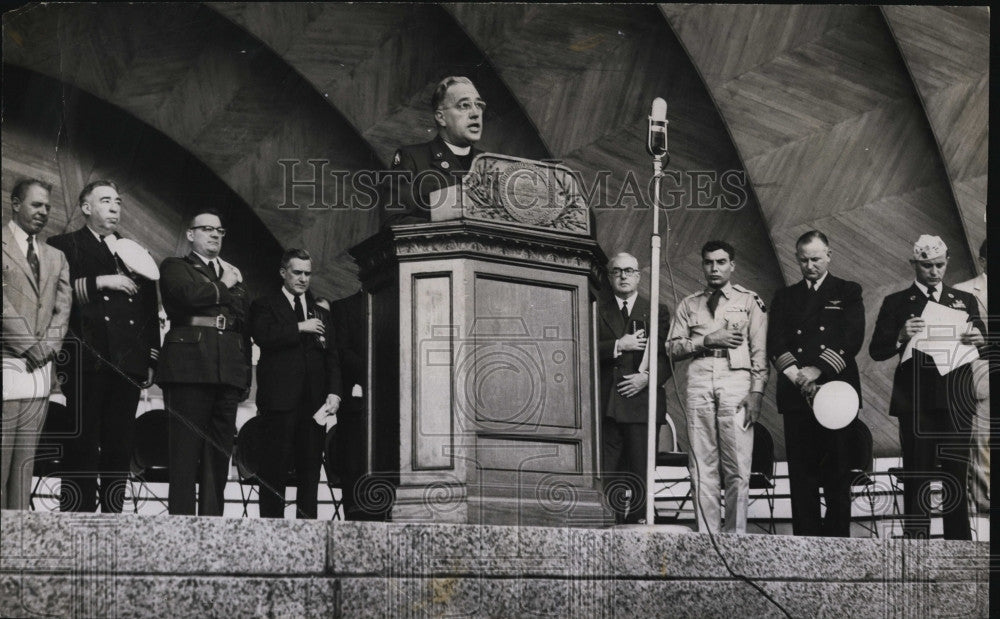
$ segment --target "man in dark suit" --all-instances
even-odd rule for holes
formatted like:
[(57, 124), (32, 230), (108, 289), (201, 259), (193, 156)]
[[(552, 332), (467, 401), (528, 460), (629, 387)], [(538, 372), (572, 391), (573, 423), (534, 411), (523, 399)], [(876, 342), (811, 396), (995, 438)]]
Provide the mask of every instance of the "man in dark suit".
[(317, 513), (317, 490), (322, 462), (326, 430), (312, 418), (323, 405), (332, 413), (336, 413), (341, 403), (341, 373), (337, 342), (329, 311), (318, 305), (309, 290), (312, 268), (311, 256), (304, 249), (289, 249), (283, 254), (279, 271), (283, 284), (279, 290), (256, 299), (251, 306), (251, 333), (261, 352), (257, 367), (257, 406), (270, 428), (269, 449), (261, 458), (260, 517), (279, 518), (283, 516), (285, 489), (293, 448), (297, 490), (296, 499), (298, 518), (316, 519)]
[(470, 80), (464, 77), (447, 77), (437, 85), (431, 99), (431, 107), (439, 134), (429, 142), (405, 146), (396, 151), (391, 168), (400, 173), (386, 179), (380, 188), (382, 208), (383, 226), (430, 221), (430, 209), (436, 206), (429, 203), (429, 193), (459, 183), (470, 168), (473, 158), (481, 152), (474, 145), (482, 136), (485, 103)]
[[(971, 429), (976, 403), (971, 364), (966, 363), (942, 375), (929, 354), (908, 345), (913, 338), (916, 342), (930, 338), (941, 341), (941, 347), (950, 347), (957, 340), (964, 344), (983, 348), (985, 327), (981, 320), (975, 296), (942, 284), (949, 258), (946, 245), (939, 237), (923, 235), (916, 242), (910, 262), (915, 271), (915, 281), (910, 287), (886, 297), (880, 309), (869, 349), (872, 358), (878, 362), (899, 355), (901, 360), (895, 371), (889, 415), (898, 418), (904, 473), (903, 485), (905, 514), (904, 537), (928, 538), (930, 523), (925, 486), (933, 477), (942, 481), (947, 499), (943, 515), (945, 539), (971, 540), (966, 485)], [(930, 329), (921, 315), (930, 301), (968, 314), (968, 324), (957, 334), (946, 335), (941, 327)]]
[[(811, 402), (819, 386), (831, 381), (843, 381), (852, 385), (860, 397), (860, 381), (855, 357), (863, 345), (865, 318), (860, 284), (838, 278), (828, 272), (830, 250), (827, 238), (822, 232), (812, 230), (798, 238), (795, 253), (803, 276), (802, 281), (778, 291), (773, 299), (767, 342), (768, 355), (778, 371), (777, 402), (779, 411), (783, 416), (790, 485), (793, 533), (800, 536), (850, 536), (851, 503), (848, 470), (851, 445), (849, 429), (832, 430), (823, 427), (814, 417)], [(821, 518), (819, 487), (826, 502), (826, 516)]]
[(69, 263), (74, 295), (69, 331), (69, 372), (62, 388), (67, 398), (67, 409), (80, 417), (79, 434), (67, 442), (66, 465), (75, 471), (75, 476), (62, 479), (61, 511), (95, 511), (99, 502), (102, 513), (121, 513), (133, 444), (133, 426), (141, 389), (150, 386), (160, 347), (157, 292), (153, 281), (129, 272), (113, 249), (122, 212), (122, 201), (116, 185), (109, 180), (96, 180), (84, 187), (79, 196), (79, 204), (86, 224), (76, 231), (47, 239), (50, 245), (63, 251)]
[[(0, 452), (0, 509), (28, 509), (35, 452), (47, 411), (51, 363), (61, 350), (69, 319), (72, 296), (69, 280), (69, 265), (60, 250), (42, 245), (37, 237), (49, 219), (51, 185), (37, 179), (22, 179), (15, 184), (11, 193), (11, 220), (2, 230), (3, 271), (2, 360), (3, 364), (2, 445)], [(31, 374), (42, 369), (41, 376)]]
[(172, 326), (165, 336), (156, 376), (158, 384), (163, 388), (166, 408), (170, 414), (169, 437), (169, 513), (174, 514), (195, 514), (195, 483), (199, 484), (198, 511), (199, 515), (222, 515), (224, 508), (224, 492), (233, 445), (237, 404), (245, 398), (251, 382), (250, 363), (251, 348), (247, 320), (247, 294), (239, 269), (219, 258), (225, 231), (218, 213), (208, 210), (196, 213), (185, 234), (193, 249), (187, 256), (166, 258), (160, 268), (163, 305)]
[[(602, 466), (606, 481), (605, 490), (608, 502), (615, 514), (617, 523), (638, 523), (645, 518), (648, 416), (648, 371), (642, 362), (648, 344), (647, 333), (650, 316), (649, 299), (638, 295), (638, 286), (641, 278), (637, 258), (627, 253), (618, 253), (608, 262), (608, 273), (614, 295), (599, 305), (598, 342), (602, 412)], [(657, 356), (659, 387), (669, 378), (664, 344), (669, 324), (669, 313), (661, 306), (658, 318), (659, 344), (653, 349)], [(657, 388), (657, 419), (661, 420), (665, 414), (665, 399), (662, 389)], [(632, 498), (625, 501), (623, 492), (628, 489)]]

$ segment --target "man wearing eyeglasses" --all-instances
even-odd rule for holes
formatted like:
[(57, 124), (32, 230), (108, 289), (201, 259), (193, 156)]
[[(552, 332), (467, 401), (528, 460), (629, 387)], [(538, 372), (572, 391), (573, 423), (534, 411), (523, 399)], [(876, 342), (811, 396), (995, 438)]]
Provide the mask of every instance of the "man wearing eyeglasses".
[[(736, 264), (735, 248), (723, 241), (714, 240), (706, 243), (701, 249), (702, 265), (707, 284), (705, 289), (684, 298), (678, 305), (666, 345), (674, 362), (691, 358), (687, 373), (686, 418), (692, 457), (689, 464), (695, 491), (696, 518), (699, 532), (745, 533), (754, 432), (752, 424), (758, 419), (769, 371), (765, 352), (767, 324), (763, 303), (755, 293), (730, 281)], [(725, 518), (723, 527), (720, 490), (725, 485)]]
[[(602, 411), (602, 466), (605, 478), (605, 494), (618, 524), (633, 524), (641, 522), (645, 515), (648, 415), (648, 363), (642, 364), (647, 345), (647, 332), (650, 315), (650, 301), (637, 293), (641, 276), (636, 257), (624, 252), (616, 255), (608, 262), (608, 274), (614, 295), (599, 305), (598, 346)], [(659, 313), (659, 345), (654, 348), (657, 354), (659, 384), (663, 384), (670, 376), (663, 345), (669, 322), (669, 313), (661, 306)], [(657, 419), (664, 419), (665, 403), (662, 389), (657, 389)]]
[(430, 104), (438, 132), (432, 141), (402, 147), (396, 152), (392, 162), (392, 170), (401, 171), (398, 176), (387, 178), (380, 188), (383, 213), (383, 225), (426, 222), (430, 220), (430, 210), (436, 206), (429, 203), (429, 194), (436, 190), (458, 184), (468, 171), (475, 156), (482, 152), (475, 147), (482, 135), (485, 108), (486, 104), (469, 78), (452, 76), (442, 80), (434, 90)]
[(48, 243), (66, 254), (74, 294), (67, 341), (74, 344), (64, 347), (69, 359), (66, 383), (62, 386), (70, 413), (79, 417), (79, 433), (66, 443), (65, 463), (76, 472), (62, 479), (60, 507), (62, 511), (96, 511), (99, 502), (102, 513), (121, 513), (125, 497), (125, 488), (133, 446), (133, 426), (141, 390), (151, 385), (160, 347), (160, 339), (156, 283), (129, 270), (115, 250), (122, 213), (122, 200), (116, 184), (108, 180), (96, 180), (86, 185), (79, 195), (78, 203), (86, 224), (74, 232), (48, 238)]
[(223, 515), (224, 492), (233, 444), (237, 404), (244, 398), (251, 381), (250, 340), (247, 319), (247, 293), (239, 269), (219, 258), (225, 232), (218, 212), (207, 210), (196, 213), (185, 234), (193, 250), (184, 258), (168, 257), (161, 265), (161, 291), (164, 306), (172, 327), (165, 336), (156, 377), (164, 392), (165, 405), (170, 416), (169, 433), (169, 513), (191, 515), (195, 514), (195, 484), (199, 484), (198, 515)]

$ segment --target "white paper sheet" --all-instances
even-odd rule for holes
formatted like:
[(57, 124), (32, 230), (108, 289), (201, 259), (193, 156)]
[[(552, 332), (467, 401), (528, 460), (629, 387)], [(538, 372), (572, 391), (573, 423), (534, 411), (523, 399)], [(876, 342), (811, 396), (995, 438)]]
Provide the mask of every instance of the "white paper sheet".
[(962, 344), (959, 339), (960, 335), (969, 331), (968, 312), (951, 308), (935, 302), (928, 302), (920, 316), (925, 322), (925, 329), (911, 338), (905, 347), (901, 362), (911, 359), (914, 348), (931, 357), (939, 374), (943, 376), (958, 368), (980, 358), (975, 346)]
[(27, 372), (25, 360), (21, 358), (12, 358), (4, 357), (2, 361), (3, 365), (2, 377), (3, 381), (3, 400), (31, 399), (36, 398), (47, 398), (51, 390), (51, 383), (52, 361), (32, 372)]

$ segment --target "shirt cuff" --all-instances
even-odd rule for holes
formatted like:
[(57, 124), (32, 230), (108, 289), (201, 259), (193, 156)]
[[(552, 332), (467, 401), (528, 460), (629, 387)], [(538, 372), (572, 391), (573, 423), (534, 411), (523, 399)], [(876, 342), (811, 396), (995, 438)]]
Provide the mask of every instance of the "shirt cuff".
[(619, 340), (615, 340), (614, 346), (613, 349), (613, 358), (618, 358), (622, 353), (619, 349)]
[(792, 365), (785, 368), (782, 372), (790, 381), (794, 382), (800, 369), (797, 365)]
[(765, 391), (766, 383), (766, 378), (759, 378), (753, 377), (752, 379), (750, 392), (757, 392), (762, 393)]

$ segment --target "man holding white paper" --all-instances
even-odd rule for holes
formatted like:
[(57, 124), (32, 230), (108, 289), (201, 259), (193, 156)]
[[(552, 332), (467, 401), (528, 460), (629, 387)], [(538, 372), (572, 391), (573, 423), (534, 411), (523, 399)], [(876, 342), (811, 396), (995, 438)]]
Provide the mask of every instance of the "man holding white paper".
[[(974, 296), (942, 284), (949, 258), (947, 247), (938, 236), (922, 235), (915, 244), (910, 262), (914, 269), (915, 281), (906, 289), (886, 296), (879, 313), (869, 350), (873, 360), (880, 361), (899, 355), (901, 363), (896, 367), (889, 414), (898, 418), (904, 470), (904, 537), (928, 538), (930, 525), (925, 486), (932, 479), (942, 479), (946, 501), (943, 517), (945, 539), (971, 539), (968, 515), (966, 484), (971, 427), (976, 401), (970, 361), (979, 357), (971, 347), (984, 346), (984, 328)], [(956, 319), (957, 312), (966, 314), (964, 322)]]
[(59, 353), (68, 325), (72, 300), (68, 264), (63, 252), (40, 242), (38, 235), (47, 223), (50, 210), (50, 185), (36, 179), (25, 179), (16, 183), (11, 193), (12, 219), (2, 232), (3, 256), (3, 277), (2, 361), (3, 365), (2, 446), (0, 454), (0, 509), (27, 509), (35, 451), (47, 411), (52, 359)]
[(294, 462), (296, 482), (296, 505), (298, 518), (317, 518), (317, 497), (326, 433), (333, 424), (342, 399), (340, 364), (336, 337), (329, 312), (317, 304), (309, 289), (313, 263), (307, 250), (292, 248), (283, 254), (278, 272), (282, 279), (282, 288), (255, 299), (250, 310), (251, 334), (261, 352), (257, 367), (257, 386), (256, 403), (268, 427), (269, 449), (260, 456), (260, 517), (282, 518), (285, 507), (284, 497), (290, 462)]

